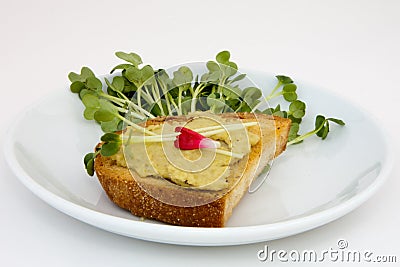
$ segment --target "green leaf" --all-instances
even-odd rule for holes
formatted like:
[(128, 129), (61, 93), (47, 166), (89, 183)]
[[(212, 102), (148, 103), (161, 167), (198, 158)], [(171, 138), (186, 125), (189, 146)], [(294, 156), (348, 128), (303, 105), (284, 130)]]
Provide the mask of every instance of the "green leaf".
[(150, 113), (154, 115), (155, 116), (162, 116), (162, 112), (160, 106), (155, 103), (154, 103), (151, 108)]
[(289, 133), (288, 141), (290, 141), (294, 139), (300, 135), (298, 135), (299, 129), (299, 124), (297, 123), (292, 123), (291, 126)]
[(246, 103), (250, 104), (254, 101), (258, 99), (262, 96), (262, 93), (260, 89), (255, 87), (246, 87), (242, 92), (242, 97)]
[(235, 63), (231, 62), (226, 62), (228, 63), (222, 64), (220, 65), (221, 71), (224, 73), (225, 77), (230, 77), (236, 74), (237, 72), (237, 65)]
[(295, 92), (297, 88), (298, 87), (294, 84), (293, 83), (289, 84), (285, 84), (282, 89), (285, 92)]
[(86, 67), (82, 67), (81, 70), (81, 75), (80, 75), (83, 80), (82, 80), (83, 82), (87, 80), (87, 78), (91, 77), (95, 77), (94, 73), (93, 72), (90, 68)]
[(232, 83), (237, 82), (244, 79), (246, 76), (246, 74), (241, 74), (239, 75), (238, 75), (231, 80), (230, 82)]
[(282, 75), (277, 75), (276, 77), (281, 84), (288, 84), (293, 83), (293, 81), (290, 77)]
[(125, 84), (124, 78), (120, 76), (115, 76), (113, 79), (112, 84), (116, 90), (121, 91), (119, 92), (123, 91)]
[(95, 153), (87, 153), (84, 158), (84, 162), (85, 168), (88, 174), (88, 175), (93, 176), (94, 174), (94, 165)]
[[(228, 62), (224, 64), (229, 67), (229, 68), (233, 70), (232, 71), (235, 75), (238, 69), (238, 67), (236, 63), (232, 62)], [(234, 75), (232, 74), (233, 75), (228, 75), (230, 76)]]
[(98, 97), (90, 93), (86, 93), (82, 98), (82, 101), (85, 106), (85, 107), (92, 108), (100, 108), (100, 102)]
[(306, 107), (305, 103), (299, 100), (294, 100), (289, 106), (289, 113), (295, 118), (299, 119), (305, 116), (305, 111)]
[(78, 94), (82, 91), (81, 90), (85, 88), (85, 84), (83, 82), (79, 81), (75, 81), (71, 83), (70, 88), (71, 92), (75, 93), (79, 93)]
[(87, 78), (91, 77), (95, 77), (94, 73), (87, 67), (82, 67), (81, 70), (81, 74), (73, 73), (75, 72), (70, 72), (68, 76), (69, 79), (72, 83), (78, 81), (82, 82), (86, 82)]
[(76, 82), (77, 81), (82, 82), (86, 82), (87, 78), (91, 77), (95, 77), (95, 76), (92, 70), (87, 67), (82, 67), (81, 72), (81, 74), (78, 74), (74, 72), (70, 72), (68, 75), (68, 79), (72, 82)]
[[(289, 141), (288, 144), (296, 144), (301, 142), (306, 138), (314, 134), (315, 134), (323, 140), (325, 140), (326, 139), (328, 135), (330, 130), (330, 126), (329, 121), (335, 122), (336, 123), (340, 125), (344, 125), (344, 123), (342, 120), (333, 118), (326, 118), (322, 115), (317, 115), (315, 119), (315, 129), (307, 133), (300, 136), (300, 135), (292, 139), (292, 137), (289, 137)], [(292, 119), (290, 115), (289, 117)]]
[(239, 106), (241, 102), (238, 98), (234, 99), (235, 98), (233, 98), (225, 100), (225, 104), (229, 107), (230, 110), (235, 111)]
[(199, 96), (198, 101), (198, 102), (201, 106), (202, 107), (197, 110), (201, 110), (204, 111), (206, 110), (210, 110), (210, 108), (208, 104), (207, 103), (207, 97), (209, 96), (205, 95), (201, 95), (203, 96)]
[(87, 94), (93, 94), (93, 91), (88, 89), (82, 89), (79, 94), (79, 96), (81, 99)]
[(323, 128), (323, 131), (321, 135), (322, 140), (326, 139), (327, 136), (329, 132), (329, 122), (327, 119)]
[(317, 115), (315, 121), (315, 129), (318, 129), (325, 121), (325, 117), (322, 115)]
[(101, 150), (100, 152), (102, 156), (106, 156), (106, 157), (114, 155), (120, 150), (121, 144), (120, 142), (110, 142), (102, 145)]
[(173, 72), (174, 77), (173, 77), (172, 81), (176, 86), (180, 86), (188, 84), (191, 84), (193, 80), (193, 74), (189, 67), (182, 66), (184, 67), (180, 67), (177, 71)]
[(292, 123), (291, 126), (289, 133), (290, 134), (297, 134), (299, 130), (299, 124), (297, 123)]
[(140, 80), (142, 76), (141, 72), (138, 68), (134, 67), (128, 67), (130, 68), (126, 69), (125, 76), (130, 82), (135, 83), (139, 83)]
[(210, 72), (211, 73), (206, 73), (201, 76), (201, 80), (202, 82), (217, 83), (219, 80), (221, 74), (219, 70), (218, 71)]
[(116, 108), (117, 107), (113, 105), (112, 102), (109, 101), (105, 99), (99, 99), (99, 103), (101, 107), (101, 108), (106, 109), (114, 113), (117, 113), (118, 112)]
[(145, 65), (142, 69), (138, 69), (138, 68), (132, 66), (127, 69), (126, 70), (124, 75), (127, 80), (135, 84), (135, 86), (139, 87), (141, 86), (147, 81), (151, 78), (154, 78), (154, 72), (153, 68), (149, 65)]
[(154, 77), (154, 71), (152, 67), (149, 65), (144, 66), (141, 70), (142, 75), (141, 80), (141, 84), (143, 84), (147, 81), (153, 77)]
[(207, 103), (211, 108), (211, 109), (214, 113), (218, 113), (222, 111), (222, 110), (225, 106), (225, 102), (219, 98), (219, 94), (213, 93), (207, 97)]
[(230, 52), (228, 51), (222, 51), (218, 53), (216, 57), (216, 61), (219, 63), (220, 63), (224, 64), (229, 62), (230, 56)]
[(275, 111), (272, 115), (281, 117), (283, 118), (287, 118), (287, 112), (285, 111)]
[(292, 102), (298, 99), (296, 98), (298, 97), (296, 92), (284, 92), (283, 95), (284, 99), (289, 102)]
[(78, 81), (80, 82), (84, 82), (84, 80), (82, 80), (81, 76), (78, 74), (74, 72), (70, 72), (68, 75), (69, 80), (73, 83), (74, 82)]
[(193, 74), (190, 68), (186, 67), (187, 66), (183, 66), (179, 68), (179, 71), (184, 74), (184, 76), (188, 82), (192, 82), (193, 80)]
[(120, 69), (125, 70), (132, 66), (131, 64), (126, 64), (127, 63), (123, 64), (120, 64), (114, 67), (110, 72), (111, 75), (115, 70), (116, 70)]
[(93, 176), (95, 171), (94, 168), (94, 160), (90, 160), (86, 166), (86, 170), (88, 174), (88, 175)]
[(118, 119), (119, 118), (115, 118), (110, 121), (104, 121), (100, 122), (101, 128), (102, 131), (106, 133), (110, 133), (122, 130), (122, 126), (123, 126), (122, 120)]
[(115, 91), (118, 91), (116, 90), (115, 90), (113, 86), (111, 82), (106, 78), (104, 78), (105, 82), (107, 86), (107, 91), (108, 93), (110, 88), (112, 92), (113, 90), (114, 92), (115, 94)]
[(113, 120), (113, 119), (115, 116), (116, 115), (108, 110), (100, 109), (96, 111), (93, 116), (94, 119), (99, 122), (107, 122)]
[(239, 111), (240, 112), (251, 112), (252, 108), (245, 102), (243, 102), (241, 103), (241, 107)]
[(223, 94), (226, 98), (231, 99), (236, 99), (240, 97), (242, 93), (242, 90), (239, 88), (238, 87), (224, 86), (222, 89)]
[(344, 126), (345, 124), (346, 123), (342, 120), (334, 118), (327, 118), (327, 120), (334, 122), (339, 125)]
[(99, 90), (97, 91), (102, 90), (102, 83), (98, 78), (94, 77), (88, 77), (86, 80), (86, 86), (90, 89)]
[(89, 120), (93, 120), (94, 118), (94, 114), (99, 110), (100, 106), (98, 98), (92, 94), (88, 93), (83, 96), (82, 101), (85, 106), (85, 109), (83, 115), (85, 119)]
[(220, 71), (220, 67), (216, 62), (212, 61), (208, 61), (206, 64), (206, 66), (210, 73), (211, 72), (218, 72)]
[(182, 99), (182, 104), (181, 106), (183, 114), (188, 114), (186, 113), (190, 112), (191, 108), (191, 103), (192, 97), (188, 96), (187, 96)]
[(94, 159), (91, 160), (87, 163), (85, 167), (88, 175), (93, 176), (94, 174)]
[(123, 52), (120, 51), (115, 53), (115, 55), (119, 58), (133, 64), (136, 68), (137, 66), (143, 63), (141, 57), (135, 53), (128, 53), (130, 54)]
[(115, 133), (108, 133), (104, 134), (101, 138), (101, 141), (106, 142), (120, 142), (121, 140), (120, 135)]
[(261, 101), (258, 99), (257, 99), (252, 102), (247, 104), (252, 108), (252, 109), (256, 107)]
[(118, 111), (114, 105), (108, 101), (104, 99), (99, 99), (100, 109), (94, 113), (94, 119), (99, 122), (107, 122), (113, 120), (116, 115), (118, 115)]
[(84, 159), (84, 163), (86, 166), (89, 161), (94, 159), (94, 157), (95, 153), (89, 153), (85, 155)]
[(272, 115), (274, 111), (273, 108), (268, 108), (263, 111), (261, 112), (264, 114), (268, 115)]
[(287, 118), (288, 116), (288, 115), (287, 111), (281, 110), (281, 107), (279, 103), (275, 108), (269, 108), (263, 111), (262, 113), (269, 115), (279, 116), (280, 117)]
[(322, 125), (322, 127), (316, 134), (317, 136), (322, 137), (324, 131), (324, 127), (323, 126), (325, 122), (325, 117), (321, 115), (318, 115), (315, 120), (315, 130), (319, 129)]
[(300, 119), (298, 118), (303, 118), (305, 115), (305, 111), (303, 110), (298, 110), (292, 113), (293, 118), (294, 117)]
[[(137, 86), (135, 84), (131, 83), (129, 83), (129, 80), (128, 82), (129, 84), (126, 84), (126, 82), (124, 88), (122, 92), (125, 94), (127, 94), (131, 92), (136, 92), (137, 90)], [(126, 79), (125, 77), (124, 79)]]
[(168, 86), (172, 84), (172, 82), (167, 72), (163, 69), (159, 70), (158, 69), (157, 73), (155, 73), (156, 78), (157, 76), (158, 81), (159, 81), (164, 85), (168, 87)]
[(123, 77), (119, 76), (115, 76), (113, 79), (112, 84), (106, 77), (105, 80), (106, 84), (112, 91), (117, 92), (122, 92), (124, 90), (125, 86), (125, 82)]
[(84, 111), (83, 115), (86, 120), (93, 120), (94, 118), (94, 114), (99, 110), (96, 108), (86, 108)]
[(297, 101), (293, 101), (289, 106), (289, 110), (290, 112), (294, 112), (298, 110), (302, 110), (305, 111), (306, 107), (305, 103), (299, 100), (295, 100)]
[(293, 122), (291, 123), (296, 123), (300, 124), (302, 122), (302, 118), (296, 118), (291, 115), (288, 116), (288, 118)]

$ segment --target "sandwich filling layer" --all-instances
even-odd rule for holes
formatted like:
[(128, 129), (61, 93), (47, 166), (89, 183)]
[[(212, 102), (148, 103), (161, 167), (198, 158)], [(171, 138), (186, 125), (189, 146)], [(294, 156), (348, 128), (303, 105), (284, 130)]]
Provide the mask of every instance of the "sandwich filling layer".
[[(225, 190), (233, 184), (232, 177), (239, 177), (238, 172), (243, 171), (233, 167), (240, 161), (246, 160), (253, 146), (260, 142), (259, 125), (246, 126), (238, 119), (217, 118), (198, 114), (184, 121), (168, 120), (162, 124), (150, 125), (145, 128), (161, 137), (161, 141), (144, 141), (126, 142), (118, 153), (111, 157), (117, 165), (128, 168), (134, 171), (141, 177), (161, 177), (179, 186), (209, 190)], [(177, 134), (174, 130), (178, 127), (184, 127), (194, 131), (198, 131), (219, 144), (218, 150), (205, 148), (186, 150), (181, 150), (173, 144)], [(144, 136), (138, 130), (128, 127), (124, 134), (124, 140), (133, 140), (137, 137)], [(219, 129), (216, 131), (202, 131), (206, 129)], [(240, 157), (233, 155), (241, 155)]]

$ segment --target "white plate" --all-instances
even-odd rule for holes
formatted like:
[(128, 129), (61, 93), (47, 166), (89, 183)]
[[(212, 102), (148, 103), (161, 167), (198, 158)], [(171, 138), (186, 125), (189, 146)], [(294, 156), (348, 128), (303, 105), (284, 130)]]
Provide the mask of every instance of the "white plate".
[[(258, 242), (280, 238), (309, 230), (335, 220), (359, 206), (373, 194), (383, 182), (392, 164), (390, 148), (379, 124), (367, 114), (347, 101), (319, 88), (297, 81), (300, 98), (308, 104), (307, 116), (304, 122), (303, 131), (313, 128), (313, 122), (316, 112), (326, 115), (344, 119), (347, 125), (343, 127), (332, 125), (330, 134), (324, 142), (315, 137), (310, 138), (300, 145), (288, 147), (287, 151), (276, 160), (267, 181), (254, 193), (246, 195), (235, 210), (226, 228), (217, 229), (180, 227), (163, 224), (148, 220), (144, 221), (113, 205), (106, 196), (96, 178), (91, 178), (86, 175), (82, 161), (83, 155), (92, 150), (101, 135), (100, 129), (92, 122), (85, 121), (82, 116), (83, 107), (78, 97), (67, 90), (60, 90), (26, 110), (17, 120), (10, 130), (6, 141), (5, 152), (8, 163), (17, 176), (32, 192), (52, 206), (65, 213), (84, 222), (115, 233), (131, 237), (165, 243), (192, 245), (228, 245)], [(272, 87), (275, 81), (273, 76), (258, 72), (251, 72), (251, 77), (257, 84)]]

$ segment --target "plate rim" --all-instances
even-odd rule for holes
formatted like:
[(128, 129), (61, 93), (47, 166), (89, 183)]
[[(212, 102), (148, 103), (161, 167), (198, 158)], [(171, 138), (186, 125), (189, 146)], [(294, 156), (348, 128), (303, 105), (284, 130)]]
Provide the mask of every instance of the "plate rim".
[[(134, 238), (161, 243), (181, 245), (202, 246), (223, 246), (249, 244), (282, 238), (310, 230), (319, 227), (343, 216), (357, 208), (374, 194), (387, 179), (394, 165), (394, 152), (390, 145), (388, 130), (378, 123), (378, 119), (372, 114), (361, 106), (331, 91), (319, 86), (317, 87), (352, 106), (368, 117), (373, 122), (382, 138), (385, 152), (380, 172), (371, 184), (360, 192), (339, 204), (324, 210), (301, 217), (273, 223), (247, 226), (231, 226), (219, 228), (186, 227), (163, 224), (146, 223), (104, 213), (79, 205), (67, 200), (48, 190), (39, 184), (27, 173), (17, 160), (13, 147), (14, 141), (13, 137), (15, 132), (28, 111), (38, 106), (47, 99), (64, 92), (57, 90), (40, 98), (22, 110), (11, 124), (6, 134), (3, 151), (6, 161), (16, 177), (35, 195), (54, 208), (72, 217), (88, 224), (107, 231)], [(270, 73), (259, 70), (254, 70), (246, 68), (241, 68), (248, 73), (263, 73), (271, 77)], [(298, 80), (302, 83), (310, 84), (306, 81)], [(208, 235), (214, 236), (210, 241)], [(120, 225), (115, 229), (111, 228), (116, 225)], [(160, 231), (154, 231), (156, 227)], [(145, 234), (135, 234), (139, 232)]]

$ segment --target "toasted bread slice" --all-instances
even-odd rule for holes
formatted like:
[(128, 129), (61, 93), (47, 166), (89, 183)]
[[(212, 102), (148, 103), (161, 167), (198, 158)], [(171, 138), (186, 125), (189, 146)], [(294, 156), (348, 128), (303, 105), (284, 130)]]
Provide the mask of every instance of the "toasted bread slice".
[[(223, 227), (231, 215), (234, 208), (247, 191), (253, 179), (258, 176), (269, 161), (280, 154), (285, 150), (291, 121), (283, 118), (261, 114), (245, 113), (227, 113), (219, 115), (224, 118), (237, 117), (243, 122), (259, 121), (259, 127), (252, 131), (261, 137), (261, 141), (254, 145), (245, 160), (241, 160), (230, 168), (242, 168), (243, 171), (237, 183), (228, 191), (216, 197), (217, 192), (206, 190), (195, 190), (175, 185), (165, 179), (158, 177), (149, 177), (142, 179), (134, 171), (119, 165), (111, 158), (98, 155), (95, 161), (95, 170), (98, 178), (107, 195), (115, 204), (137, 216), (149, 219), (153, 219), (171, 224), (182, 226), (205, 227)], [(167, 118), (160, 117), (147, 121), (144, 126), (163, 124)], [(172, 201), (163, 201), (158, 197), (154, 197), (154, 193), (162, 196)], [(198, 201), (199, 205), (192, 205)], [(180, 203), (178, 205), (167, 203)], [(175, 120), (181, 120), (177, 116)]]

